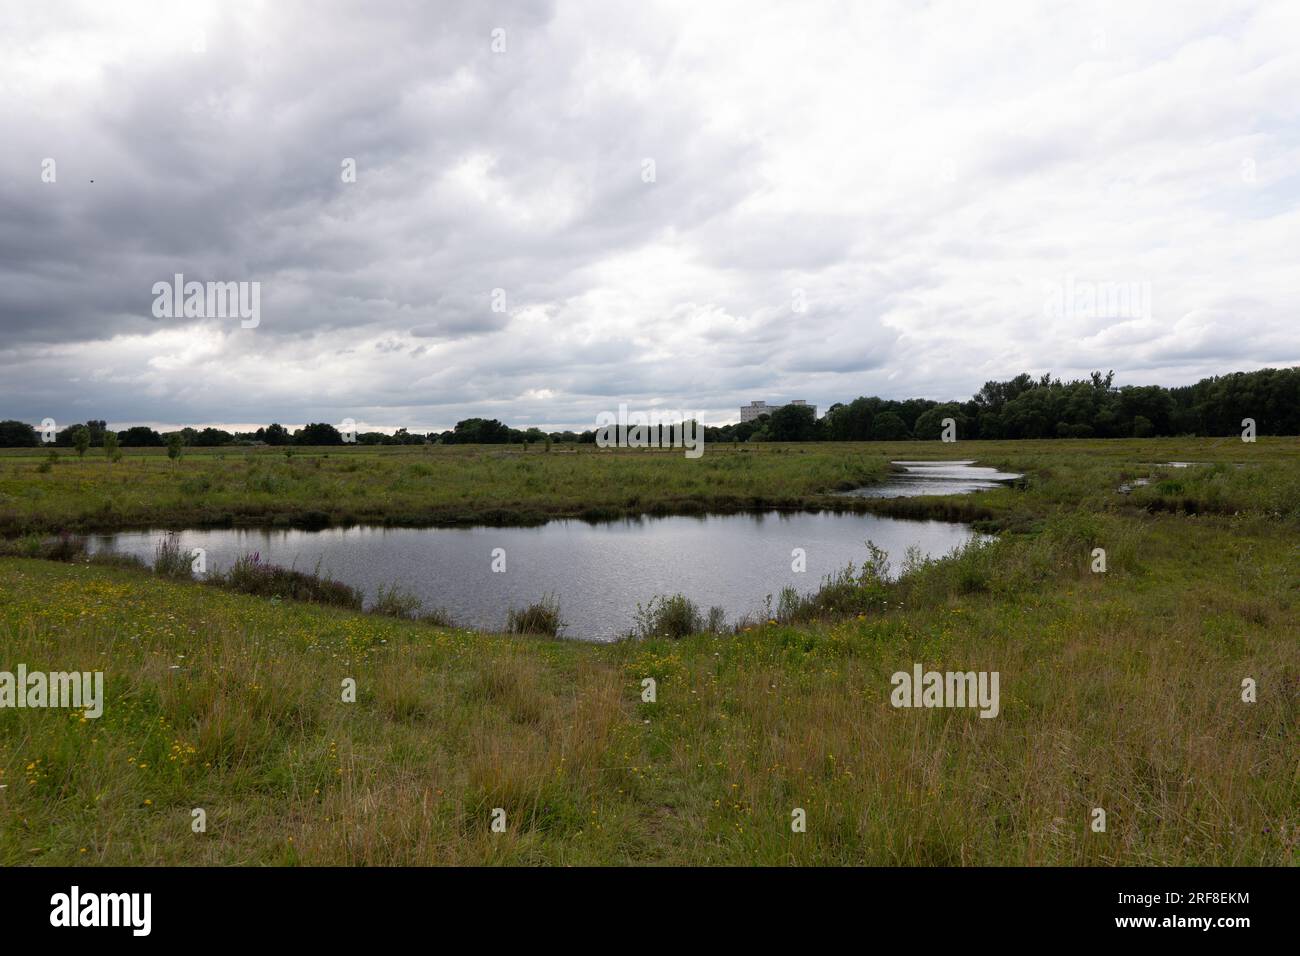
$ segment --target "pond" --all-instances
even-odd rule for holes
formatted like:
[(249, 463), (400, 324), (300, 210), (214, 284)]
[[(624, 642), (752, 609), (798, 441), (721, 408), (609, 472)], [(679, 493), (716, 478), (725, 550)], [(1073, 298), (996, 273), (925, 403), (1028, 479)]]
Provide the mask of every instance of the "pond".
[[(510, 607), (521, 608), (551, 594), (558, 599), (567, 637), (610, 641), (634, 627), (637, 606), (658, 595), (685, 594), (704, 609), (722, 607), (729, 622), (762, 612), (768, 594), (775, 603), (781, 589), (790, 585), (804, 594), (816, 590), (823, 578), (867, 557), (866, 540), (887, 551), (896, 571), (910, 545), (928, 557), (940, 557), (978, 536), (962, 523), (907, 520), (859, 514), (765, 512), (755, 514), (635, 518), (603, 523), (561, 520), (534, 527), (408, 528), (349, 527), (321, 530), (217, 529), (180, 532), (182, 549), (204, 548), (207, 571), (224, 570), (241, 555), (258, 552), (262, 560), (310, 572), (315, 570), (362, 590), (369, 604), (380, 587), (396, 585), (421, 599), (426, 609), (445, 608), (457, 624), (485, 630), (501, 630)], [(90, 538), (90, 551), (110, 550), (135, 555), (150, 563), (161, 532), (127, 532)], [(796, 547), (806, 553), (806, 571), (792, 571)]]
[(891, 463), (903, 470), (892, 473), (882, 482), (843, 492), (845, 496), (876, 498), (883, 498), (962, 494), (1004, 486), (1024, 476), (1019, 474), (1001, 472), (994, 468), (975, 465), (973, 460), (951, 460), (947, 461), (895, 461)]

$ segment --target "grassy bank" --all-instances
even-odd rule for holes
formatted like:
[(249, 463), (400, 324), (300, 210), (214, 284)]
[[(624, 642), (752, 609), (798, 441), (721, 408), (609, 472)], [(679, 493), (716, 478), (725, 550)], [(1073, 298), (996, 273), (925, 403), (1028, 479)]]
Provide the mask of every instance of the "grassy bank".
[[(155, 450), (131, 450), (116, 464), (91, 451), (83, 461), (64, 449), (52, 461), (45, 454), (15, 448), (0, 456), (0, 534), (218, 525), (433, 524), (530, 523), (553, 517), (611, 518), (633, 514), (699, 513), (771, 508), (830, 507), (1007, 523), (1013, 517), (1061, 506), (1110, 509), (1118, 483), (1154, 473), (1163, 462), (1185, 460), (1219, 464), (1218, 472), (1172, 475), (1175, 485), (1141, 488), (1131, 499), (1144, 507), (1231, 513), (1236, 509), (1296, 512), (1300, 507), (1300, 447), (1294, 439), (1261, 439), (1254, 444), (1218, 439), (937, 443), (929, 442), (708, 446), (702, 459), (690, 460), (678, 451), (641, 451), (500, 446), (295, 449), (292, 458), (277, 450), (197, 449), (175, 464)], [(1014, 501), (998, 493), (928, 501), (839, 499), (830, 493), (884, 479), (894, 458), (970, 458), (1027, 474), (1033, 498)], [(1261, 478), (1259, 468), (1276, 467)]]
[[(1029, 488), (975, 496), (1008, 530), (999, 540), (873, 589), (858, 613), (836, 619), (761, 624), (739, 634), (644, 640), (609, 646), (487, 635), (172, 581), (134, 569), (0, 558), (0, 620), (5, 668), (104, 670), (107, 704), (98, 721), (55, 710), (0, 709), (0, 863), (507, 863), (1226, 864), (1295, 865), (1300, 844), (1300, 527), (1295, 510), (1295, 443), (1122, 448), (1126, 443), (1015, 444), (975, 457), (1031, 475)], [(968, 709), (896, 709), (890, 705), (891, 673), (925, 669), (1000, 672), (1001, 712), (989, 720)], [(1148, 465), (1165, 460), (1211, 460), (1221, 452), (1225, 465), (1176, 472)], [(1153, 483), (1119, 496), (1112, 482), (1151, 474)], [(737, 460), (780, 468), (788, 457), (765, 452)], [(1107, 548), (1107, 573), (1089, 571), (1091, 548)], [(207, 833), (191, 831), (192, 809), (207, 810)], [(790, 832), (794, 808), (807, 812), (807, 833)], [(1107, 810), (1106, 833), (1089, 829), (1095, 807)], [(357, 680), (357, 702), (341, 701), (343, 679)], [(643, 679), (657, 680), (657, 702), (642, 702)], [(1258, 684), (1258, 702), (1241, 701), (1245, 677)], [(505, 810), (506, 832), (490, 831), (493, 809)], [(865, 453), (820, 446), (808, 456), (836, 455)]]
[(689, 460), (679, 451), (621, 451), (582, 446), (544, 451), (543, 446), (432, 446), (367, 449), (295, 449), (291, 458), (281, 452), (228, 449), (188, 455), (175, 465), (159, 454), (129, 454), (120, 462), (66, 452), (53, 461), (33, 454), (0, 456), (0, 532), (9, 533), (216, 525), (433, 524), (530, 523), (561, 516), (600, 519), (640, 513), (675, 513), (797, 506), (823, 490), (850, 487), (882, 477), (889, 465), (877, 450), (850, 450), (821, 445), (709, 450), (702, 459)]

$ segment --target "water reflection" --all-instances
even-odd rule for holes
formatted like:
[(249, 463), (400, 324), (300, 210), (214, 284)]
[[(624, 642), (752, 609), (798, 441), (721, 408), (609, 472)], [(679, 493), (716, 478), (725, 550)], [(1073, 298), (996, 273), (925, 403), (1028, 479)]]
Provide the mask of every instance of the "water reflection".
[[(317, 569), (362, 590), (371, 601), (380, 587), (396, 584), (419, 597), (427, 608), (445, 607), (459, 624), (484, 629), (502, 628), (509, 607), (522, 607), (550, 593), (559, 598), (568, 636), (604, 640), (626, 632), (634, 623), (636, 608), (658, 594), (684, 593), (704, 608), (721, 606), (730, 620), (762, 610), (765, 598), (790, 585), (804, 593), (814, 590), (822, 578), (866, 557), (867, 539), (887, 551), (896, 567), (913, 544), (926, 556), (939, 557), (975, 536), (965, 524), (906, 520), (859, 514), (765, 512), (753, 514), (633, 518), (598, 524), (566, 519), (535, 527), (413, 528), (351, 527), (320, 530), (224, 529), (186, 531), (179, 534), (182, 549), (204, 548), (209, 570), (223, 570), (242, 554), (259, 552), (263, 560), (308, 571)], [(131, 553), (151, 562), (161, 532), (126, 532), (92, 537), (90, 549)], [(792, 571), (796, 547), (806, 553), (806, 572)], [(503, 548), (505, 572), (493, 572), (493, 551)]]
[(892, 474), (882, 482), (845, 492), (846, 496), (876, 498), (885, 498), (961, 494), (1001, 487), (1007, 483), (1022, 478), (1021, 474), (1001, 472), (994, 468), (974, 465), (974, 460), (949, 460), (945, 461), (896, 461), (891, 463), (904, 470)]

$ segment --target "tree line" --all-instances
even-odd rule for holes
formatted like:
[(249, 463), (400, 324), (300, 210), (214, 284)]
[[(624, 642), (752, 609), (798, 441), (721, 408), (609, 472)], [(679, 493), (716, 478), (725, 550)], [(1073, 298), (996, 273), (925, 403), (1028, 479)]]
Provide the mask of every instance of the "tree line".
[[(279, 422), (247, 432), (231, 431), (210, 427), (199, 429), (188, 427), (163, 433), (146, 426), (136, 426), (113, 432), (102, 419), (67, 425), (55, 433), (53, 445), (60, 448), (103, 448), (107, 442), (116, 447), (163, 447), (178, 443), (183, 447), (254, 446), (327, 446), (348, 444), (342, 430), (331, 423), (312, 423), (291, 431)], [(354, 433), (353, 443), (363, 445), (475, 444), (594, 441), (594, 430), (586, 433), (563, 431), (545, 432), (535, 427), (524, 429), (511, 428), (494, 419), (473, 418), (461, 421), (452, 429), (441, 432), (418, 433), (400, 427), (393, 435), (375, 431)], [(16, 420), (0, 421), (0, 447), (34, 447), (43, 444), (38, 427)]]
[(763, 441), (859, 441), (936, 440), (942, 435), (944, 419), (954, 419), (957, 437), (967, 439), (1100, 438), (1171, 436), (1223, 436), (1241, 434), (1243, 419), (1253, 419), (1259, 435), (1300, 435), (1300, 367), (1241, 372), (1207, 378), (1187, 387), (1114, 386), (1114, 372), (1093, 371), (1088, 378), (1066, 382), (1047, 374), (1037, 378), (1025, 373), (1008, 380), (987, 382), (969, 401), (941, 403), (926, 399), (889, 400), (871, 396), (834, 404), (816, 421), (807, 407), (787, 405), (755, 421), (706, 430), (706, 440)]
[[(946, 418), (953, 418), (958, 439), (1100, 438), (1190, 435), (1221, 436), (1240, 434), (1243, 419), (1254, 419), (1258, 435), (1300, 435), (1300, 367), (1242, 372), (1207, 378), (1187, 387), (1114, 386), (1114, 372), (1092, 372), (1089, 378), (1066, 382), (1046, 374), (1036, 379), (1026, 372), (1006, 381), (988, 381), (968, 402), (942, 402), (918, 398), (896, 400), (865, 396), (832, 405), (819, 420), (808, 406), (787, 405), (753, 421), (705, 428), (705, 442), (935, 440), (941, 436)], [(102, 419), (59, 429), (54, 444), (61, 447), (163, 447), (170, 443), (197, 447), (230, 445), (321, 446), (345, 444), (343, 432), (330, 423), (313, 423), (291, 431), (277, 423), (248, 432), (231, 432), (211, 427), (162, 433), (142, 425), (111, 433)], [(356, 445), (595, 443), (595, 429), (579, 432), (513, 428), (495, 419), (469, 418), (442, 432), (356, 433)], [(37, 428), (27, 423), (12, 420), (0, 422), (0, 447), (33, 447), (40, 444)]]

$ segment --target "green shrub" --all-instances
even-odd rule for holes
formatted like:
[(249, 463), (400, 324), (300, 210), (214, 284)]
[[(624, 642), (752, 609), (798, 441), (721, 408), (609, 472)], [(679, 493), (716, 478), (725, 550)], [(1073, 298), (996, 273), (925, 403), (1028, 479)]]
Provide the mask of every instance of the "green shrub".
[(156, 546), (153, 567), (155, 573), (163, 577), (178, 578), (191, 578), (191, 556), (181, 551), (179, 536), (170, 534), (159, 540)]
[(69, 562), (83, 558), (86, 552), (86, 539), (82, 536), (64, 532), (55, 538), (42, 542), (40, 557), (52, 560)]
[(541, 600), (520, 610), (512, 609), (508, 612), (506, 629), (508, 633), (521, 634), (534, 634), (557, 636), (564, 625), (561, 619), (558, 601), (549, 595)]
[(653, 637), (665, 637), (677, 639), (706, 630), (706, 623), (697, 605), (683, 594), (678, 594), (667, 597), (659, 596), (651, 599), (646, 606), (637, 605), (635, 635), (646, 638)]
[(318, 571), (311, 574), (281, 567), (260, 560), (260, 551), (238, 559), (227, 573), (213, 578), (214, 582), (243, 593), (259, 596), (297, 600), (361, 610), (363, 601), (362, 593), (338, 581), (321, 577)]
[(401, 589), (397, 584), (387, 587), (381, 586), (378, 590), (376, 600), (369, 610), (373, 613), (404, 619), (416, 619), (422, 606), (422, 602), (418, 597)]
[(450, 628), (458, 626), (449, 611), (443, 607), (435, 607), (422, 612), (418, 618), (421, 622), (435, 626)]
[(56, 537), (46, 538), (33, 534), (11, 539), (0, 539), (0, 556), (20, 557), (62, 561), (72, 561), (84, 557), (86, 543), (84, 537), (64, 532)]
[(1047, 521), (1043, 531), (1043, 539), (1054, 547), (1069, 549), (1087, 550), (1099, 545), (1103, 532), (1103, 523), (1097, 515), (1081, 512), (1062, 512), (1054, 516)]

